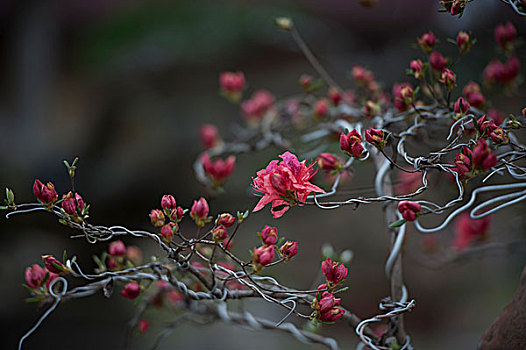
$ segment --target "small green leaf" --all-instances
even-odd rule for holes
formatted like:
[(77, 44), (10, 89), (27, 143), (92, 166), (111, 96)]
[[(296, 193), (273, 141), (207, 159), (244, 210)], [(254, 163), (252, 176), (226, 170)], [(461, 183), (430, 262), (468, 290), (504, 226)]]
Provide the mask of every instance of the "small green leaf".
[(405, 224), (406, 222), (406, 220), (405, 219), (401, 219), (389, 225), (390, 228), (396, 228), (401, 226)]
[(275, 245), (278, 246), (280, 245), (284, 242), (285, 238), (286, 237), (280, 237), (276, 243)]
[(453, 44), (456, 45), (457, 45), (456, 41), (454, 39), (450, 38), (447, 39), (448, 42)]
[(41, 297), (34, 297), (30, 298), (26, 298), (25, 301), (27, 303), (36, 303), (42, 301), (43, 298)]

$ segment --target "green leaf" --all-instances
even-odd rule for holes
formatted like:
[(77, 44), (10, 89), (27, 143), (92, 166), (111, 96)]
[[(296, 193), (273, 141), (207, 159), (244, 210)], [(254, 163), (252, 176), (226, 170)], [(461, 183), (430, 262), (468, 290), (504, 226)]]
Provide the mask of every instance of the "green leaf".
[(453, 44), (456, 45), (457, 45), (456, 41), (454, 39), (450, 38), (447, 39), (448, 42)]
[(41, 297), (34, 297), (30, 298), (26, 298), (25, 301), (27, 303), (36, 303), (41, 301), (44, 299)]
[(275, 245), (278, 246), (280, 245), (284, 242), (285, 238), (286, 237), (280, 237), (276, 243)]
[(0, 206), (0, 210), (6, 210), (10, 207), (7, 206)]
[(401, 226), (405, 224), (406, 222), (406, 220), (405, 219), (401, 219), (389, 225), (390, 228), (396, 228)]

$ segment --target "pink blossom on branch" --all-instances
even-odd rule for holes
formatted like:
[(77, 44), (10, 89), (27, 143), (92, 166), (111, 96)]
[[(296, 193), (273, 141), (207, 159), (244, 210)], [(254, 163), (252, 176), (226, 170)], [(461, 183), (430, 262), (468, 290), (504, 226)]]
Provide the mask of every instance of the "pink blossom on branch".
[(329, 282), (336, 284), (346, 279), (348, 273), (348, 269), (341, 263), (333, 262), (331, 258), (327, 258), (326, 260), (322, 262), (321, 266), (322, 272)]
[(217, 159), (213, 162), (205, 151), (201, 157), (201, 163), (206, 175), (211, 179), (212, 183), (216, 186), (220, 186), (225, 179), (231, 175), (235, 168), (235, 156), (230, 156), (225, 160), (221, 159)]
[(298, 205), (302, 206), (311, 192), (322, 193), (326, 192), (309, 181), (315, 174), (313, 168), (313, 164), (306, 166), (304, 161), (300, 162), (296, 156), (288, 151), (279, 156), (282, 160), (281, 161), (275, 160), (271, 161), (266, 168), (257, 172), (257, 177), (253, 179), (252, 187), (257, 195), (262, 197), (257, 204), (253, 211), (259, 211), (267, 204), (272, 203), (272, 212), (274, 218), (280, 218), (291, 206)]

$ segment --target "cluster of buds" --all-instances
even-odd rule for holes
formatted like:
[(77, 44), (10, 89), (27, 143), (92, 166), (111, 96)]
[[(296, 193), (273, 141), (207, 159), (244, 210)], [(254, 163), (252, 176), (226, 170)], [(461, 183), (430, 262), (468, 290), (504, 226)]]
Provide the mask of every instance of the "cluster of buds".
[(328, 115), (329, 111), (329, 107), (328, 102), (326, 99), (323, 98), (316, 101), (313, 107), (313, 111), (314, 117), (315, 119), (319, 119), (324, 117)]
[(151, 304), (156, 307), (161, 307), (165, 304), (165, 300), (169, 302), (169, 305), (176, 306), (184, 302), (184, 296), (180, 293), (174, 289), (174, 288), (171, 284), (167, 282), (162, 280), (158, 280), (156, 284), (157, 290), (156, 294), (154, 296), (151, 300)]
[(504, 52), (508, 53), (513, 51), (516, 37), (517, 37), (517, 32), (515, 27), (509, 21), (504, 24), (500, 24), (495, 27), (494, 36), (495, 40), (499, 46)]
[(221, 242), (225, 240), (228, 236), (227, 227), (231, 227), (235, 222), (235, 218), (232, 214), (228, 213), (223, 213), (218, 216), (215, 223), (216, 225), (212, 231), (213, 240), (217, 242)]
[(83, 217), (87, 214), (88, 206), (86, 206), (81, 196), (77, 193), (73, 194), (70, 190), (69, 194), (63, 195), (61, 206), (65, 213), (71, 216), (74, 220), (78, 220), (82, 221)]
[(347, 133), (343, 132), (340, 135), (340, 149), (345, 152), (350, 156), (357, 158), (362, 158), (364, 150), (362, 143), (362, 138), (356, 129), (354, 129)]
[(475, 42), (474, 37), (473, 39), (472, 33), (467, 33), (463, 31), (460, 31), (457, 35), (456, 39), (456, 43), (458, 48), (461, 55), (464, 55), (468, 53)]
[(214, 187), (218, 187), (231, 175), (235, 168), (235, 156), (230, 156), (225, 160), (221, 159), (217, 159), (214, 161), (212, 161), (206, 152), (201, 155), (201, 164), (205, 173), (211, 180)]
[(406, 83), (400, 84), (394, 84), (392, 89), (393, 101), (394, 106), (398, 109), (399, 112), (403, 112), (407, 110), (414, 102), (415, 95), (414, 90), (411, 85), (412, 84)]
[(367, 100), (365, 104), (363, 105), (362, 109), (365, 116), (365, 117), (370, 118), (380, 114), (381, 110), (381, 108), (380, 104), (371, 100)]
[(398, 210), (402, 215), (403, 219), (407, 222), (411, 222), (415, 221), (418, 215), (420, 214), (421, 210), (421, 206), (418, 202), (408, 201), (407, 200), (399, 202), (398, 206)]
[(52, 281), (59, 277), (59, 274), (50, 271), (46, 268), (42, 268), (39, 264), (35, 264), (30, 267), (27, 267), (25, 271), (25, 279), (26, 285), (30, 290), (32, 295), (39, 301), (46, 297), (49, 293), (49, 287)]
[(387, 138), (384, 132), (384, 131), (372, 128), (365, 130), (365, 138), (367, 142), (368, 142), (380, 150), (383, 150), (387, 141)]
[(457, 120), (469, 113), (470, 109), (470, 104), (467, 100), (462, 97), (459, 97), (455, 103), (454, 106), (454, 114), (453, 119)]
[(430, 56), (429, 59), (429, 63), (432, 68), (437, 72), (442, 72), (442, 71), (446, 66), (448, 62), (448, 59), (444, 57), (441, 53), (437, 51), (433, 51)]
[(415, 60), (410, 61), (409, 69), (408, 73), (413, 76), (417, 79), (420, 79), (424, 77), (424, 73), (425, 71), (423, 62), (419, 59)]
[(94, 257), (95, 261), (99, 266), (99, 271), (101, 272), (105, 270), (105, 267), (102, 263), (107, 256), (106, 266), (108, 270), (112, 271), (116, 271), (121, 270), (126, 267), (131, 267), (139, 265), (142, 261), (142, 254), (140, 249), (135, 246), (131, 246), (127, 247), (120, 239), (109, 244), (108, 251), (102, 255), (102, 260)]
[(503, 63), (497, 60), (492, 60), (485, 68), (483, 72), (484, 79), (487, 84), (490, 85), (494, 83), (499, 83), (504, 85), (508, 85), (513, 84), (515, 80), (518, 76), (520, 71), (520, 64), (518, 58), (514, 56), (509, 57), (505, 63)]
[(495, 124), (494, 120), (488, 118), (486, 114), (477, 120), (477, 124), (478, 130), (482, 137), (490, 137), (494, 143), (499, 145), (508, 144), (510, 140), (508, 133), (500, 127)]
[(52, 182), (48, 182), (45, 186), (39, 179), (36, 179), (33, 186), (33, 192), (38, 201), (47, 207), (51, 207), (56, 200), (58, 199), (58, 195)]
[(366, 89), (372, 92), (375, 92), (379, 89), (378, 84), (375, 80), (375, 77), (373, 72), (362, 67), (358, 65), (352, 66), (351, 74), (353, 79), (358, 86)]
[(444, 8), (447, 12), (448, 12), (453, 16), (457, 15), (462, 16), (463, 12), (468, 1), (469, 0), (441, 0), (440, 3)]
[(120, 294), (124, 297), (131, 300), (137, 298), (141, 291), (142, 291), (142, 287), (136, 282), (131, 282), (127, 284), (126, 284)]
[(199, 134), (202, 145), (204, 149), (210, 149), (215, 147), (219, 145), (221, 141), (217, 127), (211, 124), (203, 124), (199, 130)]
[(331, 153), (321, 153), (317, 158), (317, 162), (319, 167), (325, 171), (329, 172), (332, 174), (330, 175), (335, 175), (340, 172), (342, 171), (344, 165), (341, 159), (338, 158), (338, 157)]
[[(161, 228), (160, 234), (164, 241), (168, 243), (172, 240), (174, 233), (178, 231), (178, 224), (182, 219), (186, 211), (182, 207), (178, 207), (175, 199), (173, 195), (167, 194), (162, 197), (161, 202), (161, 209), (152, 209), (149, 215), (151, 223), (156, 227)], [(167, 217), (169, 222), (165, 224)]]
[[(277, 228), (266, 225), (258, 234), (258, 236), (262, 242), (262, 246), (258, 247), (253, 250), (253, 267), (256, 272), (258, 272), (265, 266), (269, 264), (273, 261), (277, 244), (279, 244), (278, 239), (278, 233)], [(283, 260), (288, 261), (298, 253), (298, 243), (294, 241), (286, 241), (279, 249), (280, 256)]]
[(209, 211), (209, 207), (207, 202), (205, 198), (201, 197), (200, 196), (199, 200), (194, 200), (190, 213), (191, 218), (193, 219), (198, 227), (202, 227), (209, 221), (208, 217)]
[(221, 94), (229, 100), (233, 102), (238, 102), (240, 101), (245, 84), (245, 75), (241, 72), (224, 72), (220, 74), (219, 82), (221, 89)]
[(436, 38), (433, 32), (429, 31), (431, 32), (424, 33), (421, 37), (417, 38), (417, 43), (420, 48), (427, 54), (429, 54), (433, 49), (436, 43)]
[(447, 68), (444, 68), (441, 74), (440, 81), (445, 87), (448, 92), (452, 91), (456, 85), (456, 78), (455, 73), (451, 70)]
[(340, 306), (340, 299), (333, 296), (336, 290), (346, 278), (348, 273), (348, 270), (342, 263), (334, 262), (328, 257), (321, 265), (322, 274), (326, 277), (327, 282), (318, 287), (319, 291), (311, 306), (314, 310), (313, 315), (314, 318), (324, 323), (332, 323), (339, 319), (345, 312)]
[(482, 95), (480, 87), (477, 83), (473, 82), (469, 82), (469, 83), (465, 85), (463, 89), (463, 93), (466, 98), (471, 106), (472, 106), (480, 109), (485, 107), (486, 101), (485, 97)]
[(453, 246), (457, 251), (461, 251), (465, 249), (474, 242), (478, 242), (486, 240), (489, 227), (491, 223), (491, 216), (489, 215), (477, 220), (471, 218), (469, 212), (463, 212), (456, 221), (454, 226), (455, 238), (453, 242)]
[(246, 120), (250, 123), (259, 123), (259, 122), (273, 106), (275, 101), (275, 98), (273, 94), (266, 90), (259, 90), (252, 94), (251, 99), (242, 102), (241, 106), (242, 114)]
[(483, 138), (480, 138), (472, 151), (469, 147), (464, 147), (462, 153), (457, 154), (454, 162), (456, 167), (454, 169), (461, 177), (461, 179), (466, 179), (476, 175), (480, 172), (487, 170), (495, 166), (497, 162), (497, 158), (496, 156)]

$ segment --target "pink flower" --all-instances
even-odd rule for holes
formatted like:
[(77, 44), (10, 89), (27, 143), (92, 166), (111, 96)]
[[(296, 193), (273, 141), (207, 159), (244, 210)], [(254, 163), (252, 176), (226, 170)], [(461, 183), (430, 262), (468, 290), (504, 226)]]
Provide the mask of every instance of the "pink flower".
[(141, 319), (138, 323), (137, 325), (138, 331), (142, 334), (146, 332), (149, 328), (150, 324), (148, 320), (144, 319)]
[(158, 209), (154, 209), (153, 211), (152, 209), (149, 215), (151, 222), (155, 227), (159, 227), (163, 226), (165, 221), (165, 217), (162, 211)]
[(227, 229), (222, 225), (218, 225), (213, 229), (212, 234), (213, 240), (217, 242), (221, 242), (227, 238)]
[(58, 195), (53, 184), (49, 181), (45, 186), (40, 180), (36, 179), (33, 186), (33, 192), (36, 198), (42, 203), (46, 205), (50, 205), (58, 199)]
[(161, 202), (161, 206), (164, 210), (169, 212), (170, 211), (174, 209), (176, 209), (177, 205), (175, 198), (171, 195), (168, 194), (163, 196)]
[(66, 213), (70, 215), (77, 216), (83, 212), (84, 206), (84, 202), (81, 196), (77, 193), (74, 194), (70, 191), (67, 195), (63, 195), (63, 200), (61, 204), (62, 207)]
[(31, 288), (36, 289), (40, 287), (46, 275), (47, 271), (43, 268), (37, 264), (35, 264), (31, 267), (27, 267), (25, 271), (25, 280), (27, 285)]
[(235, 168), (235, 156), (229, 156), (226, 160), (216, 159), (213, 163), (207, 153), (203, 153), (201, 157), (201, 163), (206, 174), (212, 181), (214, 185), (218, 186), (227, 178), (231, 175)]
[(125, 285), (123, 290), (120, 294), (126, 298), (130, 299), (134, 299), (140, 294), (141, 290), (141, 288), (139, 284), (135, 282), (132, 282)]
[(126, 247), (124, 243), (120, 240), (118, 240), (111, 243), (110, 243), (108, 251), (109, 255), (114, 256), (112, 257), (123, 256), (126, 254)]
[(373, 72), (362, 67), (358, 65), (354, 65), (352, 69), (351, 73), (354, 80), (359, 86), (364, 87), (370, 88), (374, 83), (375, 78)]
[(242, 113), (246, 120), (250, 122), (257, 122), (262, 119), (269, 109), (274, 105), (275, 99), (273, 94), (266, 90), (258, 90), (253, 94), (249, 100), (244, 101), (241, 105)]
[(508, 21), (504, 24), (500, 24), (495, 27), (494, 36), (495, 40), (498, 44), (504, 51), (508, 51), (512, 49), (515, 39), (517, 35), (517, 32), (513, 24)]
[(520, 71), (520, 63), (516, 56), (511, 56), (505, 63), (495, 60), (491, 61), (485, 68), (483, 73), (485, 81), (490, 84), (497, 82), (503, 84), (509, 84), (513, 83), (515, 79), (518, 75)]
[(302, 74), (299, 79), (298, 81), (299, 83), (302, 87), (305, 92), (309, 92), (311, 90), (312, 84), (313, 81), (311, 76), (306, 74)]
[(421, 210), (421, 206), (418, 202), (406, 201), (401, 201), (398, 205), (398, 210), (402, 215), (404, 219), (405, 220), (411, 222), (411, 221), (415, 221), (417, 216), (420, 212)]
[(196, 223), (199, 227), (203, 227), (204, 225), (209, 212), (209, 207), (207, 202), (205, 198), (202, 197), (198, 200), (194, 200), (194, 202), (192, 206), (190, 216), (194, 219)]
[(216, 222), (216, 224), (218, 224), (222, 225), (226, 227), (230, 227), (234, 224), (236, 219), (232, 214), (228, 213), (222, 213), (224, 214), (220, 214)]
[(447, 63), (447, 59), (440, 53), (436, 51), (435, 51), (431, 53), (429, 60), (429, 62), (432, 68), (437, 71), (442, 71), (445, 67)]
[(436, 38), (433, 33), (433, 32), (429, 31), (431, 32), (424, 33), (421, 37), (417, 38), (417, 42), (420, 48), (426, 53), (430, 53), (432, 50), (436, 42)]
[(253, 251), (253, 264), (254, 268), (256, 271), (260, 271), (262, 267), (267, 265), (271, 263), (273, 261), (274, 257), (274, 245), (264, 245), (257, 248), (256, 247)]
[(267, 225), (263, 228), (263, 229), (260, 234), (261, 239), (265, 245), (273, 245), (276, 243), (277, 239), (277, 230), (275, 227), (271, 227)]
[(318, 166), (322, 169), (326, 171), (332, 171), (340, 169), (342, 166), (341, 160), (339, 159), (334, 155), (330, 153), (321, 153), (317, 158), (317, 160)]
[(205, 149), (209, 149), (214, 147), (218, 144), (220, 143), (219, 133), (217, 128), (214, 125), (210, 124), (205, 124), (200, 127), (199, 131), (201, 142), (203, 146)]
[(461, 214), (457, 220), (456, 220), (454, 228), (455, 234), (455, 238), (453, 242), (453, 246), (459, 251), (466, 249), (470, 244), (476, 241), (480, 241), (485, 239), (487, 235), (487, 232), (491, 223), (491, 216), (486, 216), (480, 219), (475, 220), (471, 218), (469, 212), (465, 212)]
[(472, 106), (476, 108), (481, 108), (485, 105), (486, 101), (484, 97), (481, 92), (480, 87), (477, 83), (473, 82), (470, 82), (464, 86), (463, 93), (466, 97), (466, 98), (471, 105)]
[(253, 179), (252, 187), (258, 196), (262, 197), (257, 204), (253, 211), (260, 211), (267, 203), (272, 203), (272, 212), (274, 218), (279, 218), (292, 206), (297, 204), (301, 206), (306, 200), (308, 195), (312, 192), (324, 193), (326, 192), (309, 182), (316, 172), (312, 170), (313, 164), (306, 166), (304, 161), (300, 162), (295, 155), (289, 152), (286, 152), (279, 156), (282, 160), (281, 161), (275, 160), (271, 161), (266, 168), (257, 172), (257, 177)]
[(473, 154), (472, 158), (475, 167), (482, 170), (487, 170), (496, 165), (497, 161), (497, 157), (491, 150), (484, 139), (479, 139), (479, 140), (473, 150)]
[(340, 149), (345, 152), (346, 152), (351, 156), (358, 158), (361, 158), (363, 153), (364, 149), (361, 143), (362, 141), (361, 135), (359, 134), (357, 130), (353, 129), (348, 134), (342, 133), (340, 135)]
[(322, 272), (329, 282), (336, 284), (346, 279), (348, 273), (348, 269), (341, 263), (333, 262), (331, 258), (327, 258), (326, 260), (322, 262), (321, 266)]
[(184, 210), (180, 206), (170, 211), (169, 216), (170, 220), (171, 220), (178, 223), (179, 222), (181, 221), (184, 215)]
[(286, 241), (280, 248), (280, 256), (286, 261), (288, 261), (298, 253), (298, 243), (294, 241)]

